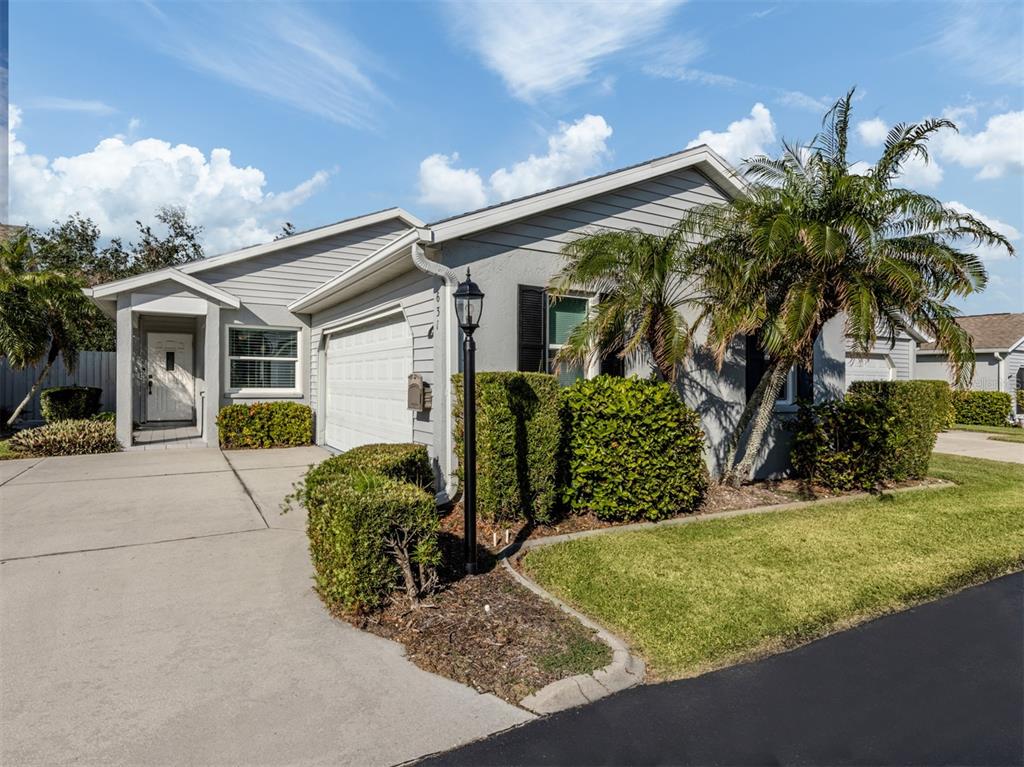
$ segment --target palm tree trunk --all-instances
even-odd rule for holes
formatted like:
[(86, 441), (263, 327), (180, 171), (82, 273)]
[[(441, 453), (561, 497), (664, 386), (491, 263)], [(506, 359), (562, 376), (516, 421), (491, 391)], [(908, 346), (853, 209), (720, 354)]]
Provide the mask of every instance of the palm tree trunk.
[(755, 389), (745, 406), (727, 444), (728, 448), (723, 466), (727, 469), (721, 480), (722, 483), (732, 484), (731, 478), (737, 457), (737, 453), (742, 437), (764, 396), (764, 392), (768, 386), (771, 375), (778, 363), (769, 363)]
[(6, 423), (7, 427), (12, 427), (22, 412), (38, 391), (49, 372), (59, 352), (54, 353), (54, 349), (51, 345), (51, 350), (46, 363), (33, 385), (27, 394), (15, 409)]
[(774, 367), (766, 376), (768, 383), (763, 392), (761, 401), (757, 404), (751, 432), (741, 460), (727, 472), (725, 482), (736, 488), (745, 480), (750, 479), (754, 462), (760, 452), (773, 415), (775, 402), (788, 374), (788, 367), (776, 362)]

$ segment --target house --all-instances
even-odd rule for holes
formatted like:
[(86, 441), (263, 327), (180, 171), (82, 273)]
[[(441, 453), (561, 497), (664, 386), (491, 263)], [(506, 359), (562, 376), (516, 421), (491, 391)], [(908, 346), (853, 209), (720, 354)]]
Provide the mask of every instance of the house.
[[(993, 313), (958, 317), (957, 323), (971, 336), (975, 355), (975, 371), (970, 388), (976, 390), (1008, 392), (1015, 398), (1017, 415), (1024, 414), (1024, 403), (1017, 400), (1016, 391), (1024, 388), (1024, 313)], [(926, 343), (918, 346), (915, 377), (924, 380), (945, 380), (953, 382), (952, 373), (947, 355), (933, 343)]]
[[(459, 333), (451, 295), (468, 268), (486, 295), (481, 326), (477, 331), (477, 370), (550, 370), (560, 341), (598, 297), (581, 293), (550, 303), (543, 288), (560, 268), (559, 249), (574, 238), (595, 230), (637, 228), (658, 233), (673, 225), (688, 207), (744, 193), (734, 169), (704, 145), (634, 166), (427, 225), (397, 207), (185, 265), (98, 286), (89, 293), (117, 322), (117, 433), (124, 444), (131, 444), (134, 422), (184, 421), (196, 424), (203, 441), (216, 445), (216, 412), (227, 403), (282, 399), (310, 404), (315, 413), (316, 443), (338, 450), (380, 441), (415, 441), (429, 446), (441, 488), (454, 491), (450, 375), (460, 370)], [(720, 370), (699, 354), (689, 365), (682, 389), (685, 400), (701, 414), (709, 444), (708, 461), (715, 470), (724, 456), (726, 439), (756, 381), (745, 344), (736, 345)], [(792, 374), (777, 409), (792, 412), (797, 394), (821, 399), (842, 393), (845, 373), (843, 323), (833, 321), (818, 340), (813, 376)], [(776, 428), (759, 471), (776, 472), (787, 466), (782, 428)], [(408, 379), (414, 373), (431, 389), (432, 405), (416, 411), (408, 410)], [(601, 361), (581, 369), (559, 369), (562, 381), (601, 373)]]
[(879, 337), (868, 353), (856, 352), (852, 340), (848, 338), (846, 345), (845, 386), (846, 390), (855, 381), (913, 380), (915, 376), (916, 359), (918, 344), (929, 343), (933, 340), (909, 323), (891, 339), (886, 337), (883, 329), (879, 328)]

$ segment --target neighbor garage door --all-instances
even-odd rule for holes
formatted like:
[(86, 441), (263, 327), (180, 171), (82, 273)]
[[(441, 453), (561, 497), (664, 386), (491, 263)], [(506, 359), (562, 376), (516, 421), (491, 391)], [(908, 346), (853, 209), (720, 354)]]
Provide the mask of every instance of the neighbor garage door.
[(327, 445), (339, 450), (346, 450), (360, 445), (384, 442), (407, 442), (412, 440), (413, 412), (407, 409), (407, 378), (412, 370), (412, 335), (404, 316), (399, 314), (376, 322), (329, 335), (326, 345), (326, 379), (325, 428)]
[(847, 388), (852, 383), (860, 380), (885, 381), (893, 379), (895, 368), (888, 355), (871, 354), (863, 355), (847, 354), (846, 361), (846, 376)]

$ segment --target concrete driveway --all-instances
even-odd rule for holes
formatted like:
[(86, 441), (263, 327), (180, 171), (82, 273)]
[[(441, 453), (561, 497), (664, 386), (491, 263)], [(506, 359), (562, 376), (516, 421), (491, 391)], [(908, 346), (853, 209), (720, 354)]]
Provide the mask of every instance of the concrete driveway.
[(313, 591), (302, 512), (281, 513), (279, 503), (310, 464), (327, 456), (317, 448), (298, 449), (226, 453), (216, 450), (161, 451), (0, 462), (0, 760), (5, 765), (44, 764), (391, 764), (462, 743), (527, 720), (526, 712), (448, 680), (421, 671), (404, 659), (401, 647), (329, 618)]
[(934, 452), (955, 454), (969, 457), (982, 458), (999, 461), (1024, 463), (1024, 444), (988, 439), (993, 435), (981, 432), (955, 431), (938, 433)]

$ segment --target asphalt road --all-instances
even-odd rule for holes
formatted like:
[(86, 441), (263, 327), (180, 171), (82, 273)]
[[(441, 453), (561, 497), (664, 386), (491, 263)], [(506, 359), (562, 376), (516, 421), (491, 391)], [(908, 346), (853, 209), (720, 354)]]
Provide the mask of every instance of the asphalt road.
[(1023, 765), (1024, 753), (1024, 573), (1017, 573), (896, 615), (888, 616), (775, 657), (686, 680), (636, 688), (587, 706), (548, 717), (423, 761), (432, 765), (849, 765)]

